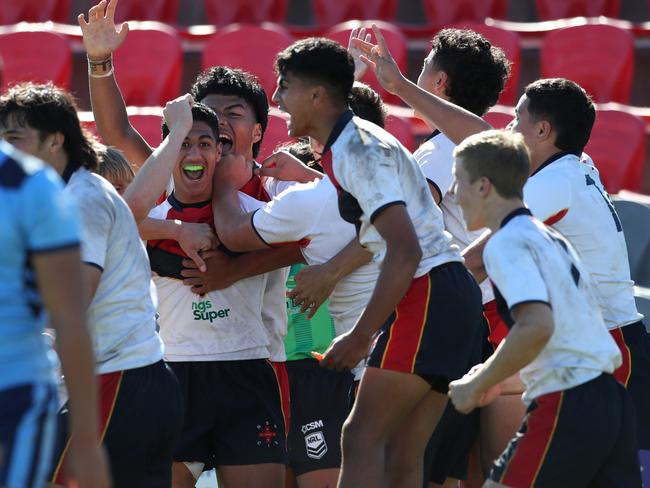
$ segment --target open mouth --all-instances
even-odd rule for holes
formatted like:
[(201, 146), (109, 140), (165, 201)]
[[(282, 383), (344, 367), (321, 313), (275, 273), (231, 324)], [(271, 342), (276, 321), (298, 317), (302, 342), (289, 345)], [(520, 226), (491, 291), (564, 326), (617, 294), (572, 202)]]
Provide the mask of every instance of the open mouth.
[(190, 180), (195, 181), (200, 180), (203, 175), (205, 168), (203, 165), (187, 165), (183, 167), (183, 172), (186, 177)]
[(225, 134), (220, 134), (219, 139), (219, 140), (222, 145), (222, 152), (226, 154), (229, 153), (233, 146), (233, 142), (231, 137), (229, 135)]

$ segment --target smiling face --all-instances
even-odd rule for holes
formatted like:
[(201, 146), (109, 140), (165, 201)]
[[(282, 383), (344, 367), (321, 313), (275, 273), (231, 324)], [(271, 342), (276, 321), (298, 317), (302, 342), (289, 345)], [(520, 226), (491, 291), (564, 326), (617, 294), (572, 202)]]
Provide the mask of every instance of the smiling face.
[(231, 153), (244, 156), (248, 162), (253, 159), (253, 144), (261, 140), (262, 136), (261, 124), (256, 121), (253, 109), (247, 101), (236, 95), (230, 95), (210, 94), (199, 101), (215, 111), (219, 118), (219, 128), (223, 154), (226, 155)]
[(221, 157), (221, 144), (216, 140), (213, 132), (206, 122), (195, 121), (190, 131), (184, 140), (173, 172), (174, 186), (174, 191), (178, 200), (184, 203), (196, 203), (210, 200), (212, 196), (212, 183), (215, 165)]
[(272, 101), (277, 105), (279, 109), (289, 114), (289, 119), (287, 123), (288, 135), (295, 138), (309, 135), (310, 123), (313, 112), (312, 105), (314, 90), (314, 85), (303, 79), (295, 76), (291, 72), (279, 75), (276, 89), (273, 95)]

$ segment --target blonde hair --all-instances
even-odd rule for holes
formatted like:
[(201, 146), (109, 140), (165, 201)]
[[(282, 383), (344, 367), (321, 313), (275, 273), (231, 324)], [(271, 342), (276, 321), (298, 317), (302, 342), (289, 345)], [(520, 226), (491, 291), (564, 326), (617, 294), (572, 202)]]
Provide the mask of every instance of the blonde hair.
[(486, 177), (492, 183), (499, 195), (505, 198), (523, 198), (523, 188), (528, 178), (530, 170), (530, 161), (528, 149), (521, 134), (516, 134), (506, 130), (491, 130), (475, 134), (467, 138), (456, 147), (453, 154), (456, 161), (467, 173), (472, 183), (481, 177)]
[(131, 182), (135, 176), (135, 173), (130, 165), (121, 151), (113, 147), (97, 144), (97, 151), (99, 158), (99, 165), (96, 173), (105, 178), (114, 185), (116, 181), (123, 182), (127, 184)]

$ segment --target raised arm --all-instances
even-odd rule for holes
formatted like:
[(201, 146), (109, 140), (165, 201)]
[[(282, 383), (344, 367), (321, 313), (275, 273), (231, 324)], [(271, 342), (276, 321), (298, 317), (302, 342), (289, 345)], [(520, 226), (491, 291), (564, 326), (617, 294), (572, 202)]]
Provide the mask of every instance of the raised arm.
[(377, 41), (376, 45), (359, 38), (354, 39), (353, 42), (362, 53), (360, 59), (370, 67), (376, 75), (382, 86), (389, 92), (398, 96), (431, 124), (442, 132), (454, 143), (458, 144), (468, 136), (492, 128), (489, 124), (476, 115), (450, 102), (444, 100), (422, 89), (405, 77), (400, 71), (379, 28), (374, 23), (372, 28)]
[(122, 150), (129, 162), (137, 166), (141, 166), (153, 150), (130, 123), (127, 115), (125, 103), (115, 79), (112, 54), (124, 41), (128, 33), (129, 28), (126, 22), (117, 27), (114, 20), (118, 0), (112, 0), (107, 4), (106, 0), (100, 2), (88, 11), (88, 22), (81, 13), (77, 18), (83, 34), (83, 41), (88, 59), (89, 88), (93, 112), (98, 132), (106, 143)]

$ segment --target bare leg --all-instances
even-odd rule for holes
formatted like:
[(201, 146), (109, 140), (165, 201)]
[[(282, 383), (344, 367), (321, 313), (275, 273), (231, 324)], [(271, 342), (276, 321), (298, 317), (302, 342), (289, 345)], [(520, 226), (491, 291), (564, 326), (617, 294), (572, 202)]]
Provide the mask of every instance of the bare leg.
[(269, 463), (267, 464), (246, 465), (234, 466), (218, 466), (217, 471), (218, 482), (220, 488), (283, 488), (285, 483), (285, 465), (275, 463), (273, 464)]
[(172, 488), (194, 488), (196, 483), (194, 476), (185, 465), (183, 462), (173, 462), (172, 467)]
[(332, 468), (330, 469), (322, 469), (302, 474), (297, 477), (298, 488), (336, 488), (340, 470), (337, 468)]
[(526, 408), (519, 395), (504, 395), (495, 399), (495, 401), (481, 409), (481, 418), (480, 443), (481, 461), (484, 477), (488, 475), (493, 463), (503, 452), (520, 427), (525, 414)]

